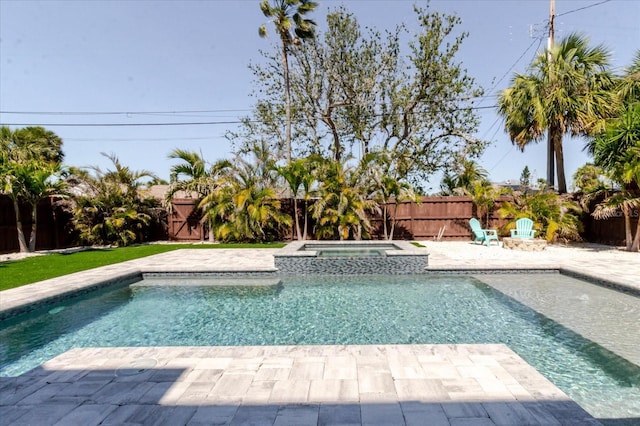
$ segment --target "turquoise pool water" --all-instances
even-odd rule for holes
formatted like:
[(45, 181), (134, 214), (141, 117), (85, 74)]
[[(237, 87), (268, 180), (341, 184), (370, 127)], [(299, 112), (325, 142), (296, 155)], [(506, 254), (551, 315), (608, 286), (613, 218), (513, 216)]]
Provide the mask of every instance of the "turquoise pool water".
[[(446, 276), (430, 277), (412, 276), (347, 276), (284, 278), (279, 285), (237, 286), (210, 286), (210, 281), (199, 279), (182, 280), (181, 285), (163, 278), (143, 280), (142, 284), (86, 296), (72, 304), (63, 304), (2, 323), (0, 330), (0, 376), (12, 376), (20, 374), (73, 347), (220, 345), (476, 343), (505, 343), (597, 418), (640, 418), (640, 368), (470, 276)], [(536, 279), (536, 276), (519, 275), (517, 279)]]

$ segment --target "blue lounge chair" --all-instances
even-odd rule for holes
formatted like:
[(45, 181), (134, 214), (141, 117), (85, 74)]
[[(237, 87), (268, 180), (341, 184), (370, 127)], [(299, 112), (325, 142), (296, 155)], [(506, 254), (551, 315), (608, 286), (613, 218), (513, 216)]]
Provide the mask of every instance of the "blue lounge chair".
[(482, 244), (486, 243), (487, 246), (489, 246), (491, 241), (495, 240), (498, 245), (499, 241), (497, 231), (493, 229), (482, 229), (480, 222), (476, 218), (472, 218), (469, 220), (469, 224), (473, 233), (474, 238), (474, 242), (479, 242)]
[(536, 232), (533, 228), (534, 223), (531, 219), (525, 218), (520, 219), (516, 220), (516, 229), (511, 229), (511, 238), (519, 238), (530, 239), (534, 238)]

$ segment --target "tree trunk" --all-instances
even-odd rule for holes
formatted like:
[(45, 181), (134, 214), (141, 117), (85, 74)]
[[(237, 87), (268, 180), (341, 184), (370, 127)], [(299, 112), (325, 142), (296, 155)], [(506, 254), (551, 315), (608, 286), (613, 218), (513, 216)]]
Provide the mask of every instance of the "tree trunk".
[(293, 213), (295, 222), (296, 232), (296, 237), (298, 241), (302, 240), (302, 235), (300, 227), (298, 211), (297, 202), (297, 198), (294, 193), (293, 200)]
[(20, 212), (17, 198), (12, 198), (16, 219), (16, 223), (19, 246), (20, 253), (25, 253), (29, 251), (22, 226), (22, 223), (20, 219)]
[(383, 224), (384, 236), (386, 240), (390, 240), (390, 237), (388, 233), (387, 226), (387, 207), (386, 202), (383, 208)]
[(567, 191), (565, 174), (564, 169), (564, 162), (562, 140), (562, 135), (558, 129), (554, 134), (554, 147), (555, 151), (557, 172), (558, 184), (558, 194), (565, 194)]
[(286, 147), (286, 156), (287, 164), (290, 164), (291, 160), (291, 102), (290, 85), (288, 61), (287, 45), (285, 40), (283, 40), (282, 58), (285, 89), (285, 103), (286, 125), (285, 135)]
[(389, 240), (393, 240), (394, 239), (394, 235), (396, 220), (396, 216), (398, 204), (397, 201), (394, 205), (393, 218), (392, 216), (391, 223), (391, 227), (389, 236)]
[(208, 237), (208, 241), (211, 243), (215, 242), (215, 240), (213, 228), (213, 220), (209, 220), (208, 223), (208, 232), (209, 230)]
[(555, 166), (554, 153), (555, 155), (555, 147), (552, 135), (552, 131), (551, 126), (547, 132), (547, 187), (553, 189), (555, 184), (554, 170)]
[(623, 209), (625, 228), (625, 238), (626, 250), (628, 251), (632, 251), (632, 240), (633, 240), (631, 228), (630, 212), (629, 209)]
[(636, 252), (640, 251), (640, 216), (639, 214), (635, 235), (631, 248), (631, 251)]
[(307, 239), (308, 231), (308, 202), (305, 198), (304, 217), (304, 225), (303, 236), (303, 240), (305, 240)]
[(29, 251), (31, 252), (35, 252), (36, 241), (37, 233), (37, 202), (31, 205), (32, 211), (31, 218), (32, 216), (32, 223), (31, 232), (29, 240)]

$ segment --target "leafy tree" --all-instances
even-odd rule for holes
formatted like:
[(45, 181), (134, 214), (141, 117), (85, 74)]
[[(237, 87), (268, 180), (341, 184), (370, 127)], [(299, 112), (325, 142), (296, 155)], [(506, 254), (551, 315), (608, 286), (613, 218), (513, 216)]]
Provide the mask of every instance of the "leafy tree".
[(528, 167), (529, 166), (525, 166), (521, 173), (520, 180), (520, 185), (522, 188), (526, 188), (530, 187), (531, 181), (531, 173)]
[[(261, 10), (265, 17), (272, 18), (281, 42), (281, 54), (282, 68), (284, 80), (285, 92), (286, 134), (286, 146), (287, 162), (291, 162), (291, 98), (289, 76), (289, 69), (288, 56), (292, 45), (297, 45), (307, 39), (313, 38), (316, 23), (312, 20), (303, 18), (307, 13), (311, 12), (317, 7), (317, 3), (309, 0), (263, 0), (260, 4)], [(267, 33), (266, 26), (262, 25), (259, 29), (259, 36), (266, 37)]]
[(103, 171), (98, 166), (85, 169), (72, 169), (67, 181), (72, 188), (74, 223), (80, 234), (80, 238), (83, 243), (104, 245), (109, 244), (124, 246), (141, 241), (151, 222), (157, 203), (154, 199), (144, 197), (142, 190), (145, 184), (145, 180), (154, 178), (153, 173), (146, 171), (134, 171), (122, 164), (114, 154), (109, 155), (102, 153), (112, 162), (114, 169)]
[[(612, 91), (612, 78), (608, 70), (608, 63), (609, 54), (603, 46), (589, 47), (587, 39), (577, 34), (570, 34), (550, 50), (540, 52), (529, 68), (529, 74), (515, 74), (510, 86), (501, 93), (498, 103), (498, 111), (505, 119), (505, 128), (509, 134), (512, 142), (522, 150), (532, 142), (539, 142), (547, 133), (548, 143), (555, 156), (557, 171), (559, 193), (566, 193), (562, 139), (565, 134), (576, 136), (588, 136), (598, 132), (602, 125), (602, 119), (610, 114), (615, 104), (615, 98)], [(554, 185), (553, 163), (551, 159), (547, 173), (547, 184)]]
[[(63, 193), (64, 185), (59, 179), (62, 168), (61, 162), (64, 156), (62, 150), (62, 140), (52, 132), (40, 127), (27, 127), (13, 131), (8, 126), (1, 126), (0, 131), (0, 193), (7, 195), (11, 198), (13, 204), (20, 252), (35, 252), (38, 220), (37, 213), (37, 205), (40, 200), (52, 195), (58, 195)], [(20, 210), (20, 201), (29, 204), (32, 226), (28, 243), (24, 234)]]
[[(291, 69), (291, 109), (294, 114), (292, 142), (300, 155), (316, 154), (342, 161), (357, 150), (356, 158), (363, 158), (368, 152), (386, 151), (396, 159), (398, 176), (417, 187), (437, 169), (445, 166), (456, 153), (464, 150), (471, 159), (480, 153), (486, 144), (472, 136), (479, 124), (469, 101), (482, 92), (455, 59), (466, 34), (456, 34), (459, 18), (416, 8), (416, 16), (421, 27), (418, 34), (407, 34), (403, 26), (384, 36), (373, 30), (364, 35), (353, 16), (341, 8), (327, 16), (328, 31), (293, 51), (294, 65)], [(228, 135), (244, 149), (265, 138), (273, 143), (272, 150), (277, 153), (283, 137), (279, 130), (284, 108), (281, 97), (283, 88), (278, 77), (278, 57), (267, 54), (265, 64), (252, 66), (256, 81), (258, 102), (252, 118), (246, 118), (240, 132)], [(406, 55), (402, 54), (400, 39), (411, 38)]]
[(602, 168), (591, 163), (586, 163), (586, 164), (577, 169), (572, 177), (577, 191), (587, 194), (593, 193), (599, 190), (604, 189), (605, 183), (603, 179), (605, 173)]

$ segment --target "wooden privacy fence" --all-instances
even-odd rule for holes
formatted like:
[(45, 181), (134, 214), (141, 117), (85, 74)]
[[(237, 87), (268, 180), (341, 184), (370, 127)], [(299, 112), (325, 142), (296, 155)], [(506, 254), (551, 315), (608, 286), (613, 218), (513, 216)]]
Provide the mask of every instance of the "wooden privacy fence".
[[(73, 233), (71, 227), (71, 216), (62, 209), (54, 204), (52, 198), (47, 198), (38, 202), (37, 213), (38, 220), (36, 242), (36, 250), (43, 250), (65, 248), (70, 246), (73, 241)], [(8, 196), (0, 195), (0, 253), (19, 251), (15, 213), (12, 200)], [(20, 208), (22, 227), (28, 244), (31, 231), (31, 209), (27, 204), (21, 203)]]
[[(410, 202), (404, 202), (398, 205), (397, 209), (393, 215), (394, 205), (387, 206), (392, 214), (396, 219), (396, 231), (393, 237), (400, 239), (430, 240), (439, 238), (446, 241), (469, 240), (472, 235), (468, 224), (470, 217), (477, 217), (475, 206), (468, 197), (456, 196), (454, 197), (423, 197), (420, 203)], [(384, 238), (382, 217), (377, 216), (371, 219), (376, 231), (375, 238)], [(489, 218), (489, 228), (499, 228), (507, 223), (507, 219), (501, 219), (494, 215), (496, 208)], [(496, 201), (495, 207), (499, 207), (499, 201)], [(480, 220), (484, 223), (484, 219)]]
[[(468, 197), (423, 197), (421, 203), (407, 202), (401, 203), (395, 212), (397, 222), (394, 239), (432, 240), (439, 238), (444, 241), (469, 240), (471, 235), (468, 223), (469, 218), (478, 217), (473, 204)], [(202, 241), (208, 239), (208, 234), (200, 215), (194, 208), (196, 199), (174, 199), (172, 208), (167, 218), (165, 229), (153, 231), (148, 240), (165, 239), (180, 241)], [(75, 243), (70, 215), (54, 205), (51, 199), (44, 199), (38, 205), (38, 221), (37, 250), (55, 249), (69, 247)], [(587, 241), (606, 244), (623, 245), (625, 237), (624, 232), (624, 220), (622, 215), (605, 220), (597, 220), (589, 215), (584, 215), (584, 237)], [(0, 194), (0, 253), (14, 252), (18, 250), (17, 234), (13, 206), (9, 197)], [(376, 216), (371, 218), (373, 224), (372, 239), (383, 239), (382, 217)], [(495, 212), (500, 203), (498, 199), (488, 227), (498, 229), (506, 224), (507, 220), (499, 218)], [(31, 221), (28, 208), (21, 208), (23, 228), (27, 239), (31, 229)], [(292, 201), (284, 198), (281, 202), (284, 211), (292, 213)], [(635, 211), (631, 221), (632, 228), (635, 232), (639, 212)], [(395, 208), (392, 204), (389, 208), (393, 216)], [(309, 229), (312, 230), (312, 222)]]
[[(469, 218), (476, 216), (474, 205), (468, 197), (423, 197), (421, 203), (409, 202), (402, 202), (396, 209), (394, 205), (389, 205), (389, 210), (397, 219), (394, 239), (434, 239), (440, 236), (442, 240), (469, 240), (471, 235), (468, 224)], [(169, 239), (179, 241), (201, 241), (208, 239), (208, 234), (199, 214), (194, 213), (195, 199), (173, 199), (172, 212), (169, 216)], [(371, 218), (373, 226), (372, 239), (384, 239), (382, 216), (375, 216)], [(490, 219), (490, 227), (502, 227), (507, 221), (492, 215)], [(283, 210), (291, 214), (293, 203), (288, 200), (281, 200)], [(308, 231), (312, 232), (312, 222)]]

